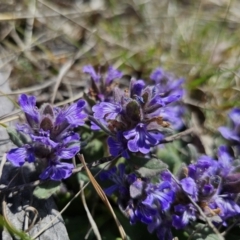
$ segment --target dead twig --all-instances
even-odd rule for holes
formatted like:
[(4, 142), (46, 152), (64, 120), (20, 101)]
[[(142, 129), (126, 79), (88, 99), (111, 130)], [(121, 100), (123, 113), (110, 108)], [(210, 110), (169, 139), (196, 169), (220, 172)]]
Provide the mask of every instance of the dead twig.
[(163, 140), (162, 139), (161, 143), (167, 143), (172, 142), (183, 137), (184, 136), (188, 135), (194, 132), (194, 130), (195, 129), (192, 128), (188, 129), (184, 131), (171, 136), (167, 137)]
[(97, 182), (92, 174), (88, 168), (85, 161), (83, 155), (81, 154), (77, 154), (78, 157), (82, 163), (90, 180), (96, 191), (106, 206), (107, 206), (111, 213), (114, 219), (119, 230), (121, 236), (123, 240), (127, 240), (127, 236), (122, 226), (114, 212), (110, 204), (106, 195), (100, 186)]
[[(97, 240), (101, 240), (102, 239), (96, 223), (94, 220), (93, 216), (91, 214), (87, 205), (84, 193), (84, 191), (81, 191), (81, 194), (80, 194), (83, 205), (87, 215), (89, 221), (91, 225), (91, 229), (92, 229), (97, 239)], [(83, 186), (83, 184), (84, 182), (80, 180), (79, 182), (80, 186), (80, 190)]]
[(75, 62), (75, 61), (88, 52), (94, 47), (96, 43), (94, 42), (90, 45), (86, 45), (85, 48), (79, 50), (72, 59), (68, 60), (62, 67), (59, 72), (58, 76), (56, 80), (56, 83), (53, 90), (53, 93), (51, 101), (53, 104), (57, 93), (57, 91), (62, 80), (64, 76), (67, 72), (72, 66)]

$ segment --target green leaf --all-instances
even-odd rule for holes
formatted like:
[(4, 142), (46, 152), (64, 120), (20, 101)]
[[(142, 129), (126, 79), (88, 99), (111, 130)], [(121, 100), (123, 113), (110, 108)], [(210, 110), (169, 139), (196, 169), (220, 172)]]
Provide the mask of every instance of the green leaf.
[(84, 173), (83, 172), (79, 172), (78, 174), (77, 172), (77, 177), (78, 181), (81, 181), (88, 182), (89, 180), (88, 176)]
[(34, 189), (33, 195), (38, 198), (41, 199), (45, 199), (49, 198), (49, 197), (60, 189), (60, 186), (61, 182), (59, 181), (48, 181), (38, 186)]
[[(0, 228), (5, 227), (10, 234), (15, 236), (14, 239), (32, 240), (32, 238), (26, 234), (27, 233), (21, 231), (17, 229), (12, 225), (9, 225), (6, 220), (5, 220), (3, 216), (0, 215)], [(17, 236), (18, 238), (15, 237)], [(13, 239), (12, 237), (11, 239)]]
[(16, 129), (9, 127), (6, 128), (6, 129), (9, 136), (11, 140), (16, 146), (20, 147), (24, 144), (19, 133), (19, 132), (16, 131)]
[(164, 170), (168, 168), (168, 166), (159, 159), (155, 158), (147, 158), (134, 156), (130, 158), (129, 162), (139, 174), (143, 177), (150, 177), (154, 176)]
[(178, 151), (177, 148), (177, 141), (174, 141), (176, 142), (166, 144), (165, 143), (164, 148), (159, 148), (156, 154), (158, 158), (162, 159), (162, 161), (168, 165), (171, 171), (175, 174), (178, 172), (182, 165), (183, 160), (182, 162), (181, 156)]
[(196, 231), (192, 233), (192, 236), (191, 234), (190, 239), (195, 240), (219, 240), (218, 236), (216, 235), (218, 234), (213, 233), (213, 231), (209, 226), (202, 224), (201, 225), (200, 223), (195, 226)]

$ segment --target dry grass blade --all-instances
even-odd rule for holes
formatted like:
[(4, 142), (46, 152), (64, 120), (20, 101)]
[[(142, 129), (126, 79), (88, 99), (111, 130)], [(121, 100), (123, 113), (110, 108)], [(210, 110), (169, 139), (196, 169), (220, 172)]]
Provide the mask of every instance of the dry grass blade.
[(0, 91), (0, 96), (5, 96), (6, 94), (10, 96), (11, 95), (16, 95), (24, 93), (26, 94), (32, 92), (38, 91), (46, 88), (54, 84), (55, 82), (55, 80), (51, 79), (53, 80), (50, 80), (46, 82), (33, 86), (25, 88), (23, 88), (19, 90), (8, 93), (1, 93)]
[(114, 212), (111, 206), (111, 205), (108, 200), (106, 195), (100, 186), (97, 182), (92, 174), (88, 168), (84, 159), (83, 155), (78, 154), (78, 156), (85, 169), (88, 176), (93, 186), (100, 197), (105, 204), (107, 206), (111, 213), (116, 223), (119, 230), (121, 236), (123, 240), (127, 240), (127, 236), (122, 226)]
[(64, 76), (67, 72), (72, 66), (76, 60), (92, 49), (95, 45), (95, 41), (93, 44), (89, 45), (88, 45), (84, 48), (79, 50), (72, 59), (68, 60), (62, 67), (58, 75), (55, 86), (54, 87), (53, 93), (51, 101), (53, 104), (60, 84)]
[(3, 168), (5, 163), (7, 159), (6, 157), (6, 153), (4, 154), (3, 154), (0, 166), (0, 179), (1, 179)]
[[(102, 239), (96, 223), (94, 220), (93, 216), (91, 214), (87, 205), (84, 193), (84, 191), (81, 191), (81, 199), (85, 210), (87, 214), (88, 219), (91, 225), (91, 227), (97, 239), (97, 240), (101, 240)], [(83, 186), (83, 181), (80, 181), (80, 188), (84, 187)]]

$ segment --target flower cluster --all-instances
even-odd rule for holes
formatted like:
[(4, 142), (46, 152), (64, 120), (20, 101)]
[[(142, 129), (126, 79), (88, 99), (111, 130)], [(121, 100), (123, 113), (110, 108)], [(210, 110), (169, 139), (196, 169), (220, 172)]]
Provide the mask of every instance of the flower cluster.
[(10, 150), (7, 155), (7, 159), (14, 165), (18, 167), (23, 165), (25, 161), (30, 162), (34, 162), (39, 159), (44, 169), (40, 176), (41, 179), (45, 179), (49, 178), (53, 180), (60, 180), (70, 176), (73, 168), (73, 164), (62, 162), (61, 159), (72, 159), (80, 150), (80, 138), (79, 134), (74, 132), (73, 128), (84, 124), (84, 120), (87, 116), (82, 112), (86, 101), (82, 100), (72, 104), (68, 107), (61, 109), (57, 107), (53, 107), (49, 104), (43, 104), (39, 110), (36, 106), (36, 98), (33, 96), (29, 96), (22, 94), (19, 98), (19, 103), (23, 111), (24, 111), (27, 123), (21, 125), (17, 124), (17, 131), (27, 136), (28, 140), (24, 145)]
[[(131, 152), (141, 152), (143, 155), (149, 153), (151, 147), (158, 145), (165, 138), (167, 134), (172, 133), (172, 129), (177, 128), (182, 124), (180, 117), (182, 113), (182, 108), (175, 103), (183, 96), (183, 90), (181, 86), (183, 82), (183, 79), (177, 80), (173, 79), (170, 75), (166, 74), (163, 76), (163, 71), (157, 68), (151, 75), (151, 79), (155, 81), (155, 85), (149, 86), (142, 80), (131, 79), (129, 89), (121, 89), (116, 85), (112, 91), (114, 98), (102, 101), (93, 106), (93, 117), (110, 130), (111, 134), (108, 140), (111, 155), (116, 156), (121, 154), (128, 159), (128, 150)], [(96, 125), (93, 125), (93, 129), (97, 129)]]
[(155, 184), (151, 183), (149, 179), (138, 178), (134, 173), (130, 174), (125, 174), (125, 167), (123, 163), (118, 166), (118, 172), (116, 166), (108, 171), (102, 172), (100, 176), (101, 180), (111, 180), (115, 184), (105, 190), (105, 193), (109, 196), (116, 191), (118, 192), (118, 203), (119, 207), (124, 214), (129, 218), (131, 224), (135, 224), (138, 220), (147, 225), (149, 233), (150, 232), (156, 231), (157, 235), (159, 239), (172, 239), (171, 226), (171, 217), (169, 214), (170, 208), (173, 203), (175, 198), (175, 194), (173, 190), (170, 182), (164, 181)]
[(111, 66), (108, 69), (108, 71), (105, 77), (105, 78), (101, 75), (99, 71), (97, 73), (91, 65), (88, 65), (83, 67), (83, 72), (89, 74), (91, 77), (91, 86), (89, 90), (89, 95), (93, 100), (98, 101), (111, 101), (113, 97), (112, 95), (114, 86), (118, 84), (114, 81), (122, 77), (122, 73)]
[[(54, 107), (46, 102), (38, 109), (36, 105), (36, 97), (23, 94), (19, 96), (19, 104), (25, 114), (26, 123), (17, 125), (16, 129), (19, 139), (17, 147), (10, 150), (7, 155), (7, 159), (16, 167), (22, 166), (25, 162), (34, 163), (41, 169), (40, 179), (51, 179), (57, 181), (67, 178), (71, 175), (74, 167), (68, 160), (72, 159), (80, 150), (80, 135), (75, 132), (74, 128), (84, 125), (86, 117), (90, 120), (92, 130), (102, 129), (109, 135), (107, 141), (111, 156), (117, 156), (121, 155), (126, 158), (130, 158), (129, 152), (134, 153), (141, 158), (143, 154), (148, 155), (152, 148), (164, 142), (165, 138), (175, 130), (179, 129), (183, 124), (181, 120), (184, 110), (179, 101), (185, 93), (182, 87), (183, 79), (177, 79), (172, 75), (158, 68), (151, 73), (149, 81), (131, 79), (128, 88), (122, 89), (116, 80), (122, 78), (123, 74), (110, 66), (105, 76), (96, 71), (89, 65), (83, 68), (83, 72), (91, 75), (91, 86), (88, 93), (91, 100), (95, 105), (88, 106), (84, 100), (80, 100), (64, 108)], [(111, 180), (114, 184), (105, 190), (108, 196), (116, 192), (118, 198), (118, 205), (120, 209), (129, 219), (130, 223), (134, 224), (139, 221), (147, 225), (147, 229), (151, 233), (155, 232), (159, 240), (169, 240), (173, 238), (172, 229), (183, 229), (193, 223), (207, 218), (217, 226), (227, 226), (232, 219), (240, 216), (240, 205), (239, 198), (240, 188), (239, 181), (240, 175), (239, 171), (240, 165), (239, 160), (235, 160), (233, 148), (223, 145), (218, 148), (216, 159), (205, 155), (200, 156), (196, 161), (183, 168), (176, 178), (169, 170), (162, 171), (159, 176), (155, 176), (156, 171), (153, 178), (142, 177), (135, 173), (126, 173), (125, 165), (121, 164), (107, 171), (103, 171), (100, 176), (101, 180)], [(219, 127), (220, 134), (240, 152), (240, 109), (236, 108), (230, 112), (231, 127)], [(139, 167), (131, 159), (127, 162), (132, 167)], [(83, 112), (88, 110), (89, 116)]]
[(115, 167), (110, 170), (102, 173), (101, 177), (102, 181), (108, 179), (114, 182), (114, 185), (105, 190), (107, 195), (111, 195), (114, 191), (118, 191), (118, 203), (120, 208), (129, 219), (131, 224), (140, 221), (147, 224), (148, 230), (151, 234), (155, 230), (159, 240), (168, 240), (172, 239), (171, 228), (182, 229), (192, 222), (196, 221), (202, 217), (193, 202), (200, 206), (206, 216), (216, 224), (227, 225), (227, 220), (240, 214), (240, 206), (236, 195), (240, 193), (240, 189), (238, 180), (240, 175), (237, 171), (237, 161), (233, 159), (227, 146), (220, 146), (218, 150), (218, 161), (208, 156), (202, 156), (194, 163), (185, 168), (181, 177), (177, 179), (167, 170), (162, 172), (157, 183), (152, 183), (150, 179), (142, 178), (138, 178), (134, 173), (128, 174), (124, 173), (124, 166), (119, 164), (119, 175)]

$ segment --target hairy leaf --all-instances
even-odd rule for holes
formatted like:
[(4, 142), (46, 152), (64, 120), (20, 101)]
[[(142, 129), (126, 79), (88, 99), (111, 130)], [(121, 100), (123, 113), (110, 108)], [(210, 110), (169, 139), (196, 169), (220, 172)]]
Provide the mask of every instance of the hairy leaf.
[(16, 131), (16, 129), (10, 127), (6, 127), (8, 128), (6, 129), (11, 140), (16, 146), (20, 147), (24, 144), (20, 136), (19, 132)]
[(133, 156), (135, 157), (131, 157), (131, 158), (129, 161), (130, 164), (133, 165), (134, 169), (136, 169), (136, 173), (137, 172), (143, 177), (150, 177), (154, 176), (164, 170), (168, 168), (168, 166), (159, 159), (155, 158), (149, 158), (139, 157)]
[(40, 199), (45, 199), (49, 198), (49, 197), (60, 189), (60, 186), (61, 182), (59, 181), (48, 181), (36, 187), (33, 193), (34, 196)]

